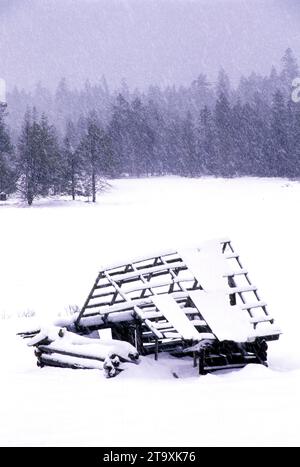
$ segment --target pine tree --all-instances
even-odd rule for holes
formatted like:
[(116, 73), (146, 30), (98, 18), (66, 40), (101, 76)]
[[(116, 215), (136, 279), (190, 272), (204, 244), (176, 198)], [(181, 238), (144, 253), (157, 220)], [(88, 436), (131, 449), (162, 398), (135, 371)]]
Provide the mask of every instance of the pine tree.
[(289, 152), (287, 128), (287, 114), (285, 102), (282, 92), (278, 90), (274, 96), (272, 105), (271, 122), (271, 136), (272, 140), (269, 149), (271, 153), (269, 157), (271, 163), (270, 170), (270, 174), (274, 176), (284, 176), (288, 175), (288, 164), (289, 160), (288, 158)]
[(184, 174), (187, 176), (199, 176), (201, 173), (201, 168), (199, 162), (199, 156), (197, 151), (197, 147), (196, 136), (195, 128), (191, 113), (189, 111), (182, 123), (181, 136), (181, 149), (184, 160)]
[(131, 104), (130, 119), (130, 130), (128, 134), (131, 148), (130, 149), (130, 159), (131, 173), (138, 176), (149, 175), (154, 172), (153, 160), (154, 142), (155, 142), (154, 133), (150, 127), (147, 112), (140, 99), (136, 98)]
[(227, 96), (227, 92), (221, 91), (218, 96), (216, 103), (214, 116), (214, 120), (216, 131), (217, 148), (218, 168), (218, 173), (215, 175), (232, 176), (233, 174), (231, 162), (232, 140), (232, 130), (231, 119), (232, 117), (230, 104)]
[(62, 135), (65, 129), (66, 121), (71, 115), (74, 116), (73, 109), (77, 109), (75, 103), (77, 100), (70, 90), (67, 82), (66, 78), (62, 78), (59, 83), (55, 93), (53, 105), (55, 114), (56, 127), (60, 135)]
[(294, 168), (294, 172), (293, 176), (299, 179), (300, 177), (300, 112), (299, 103), (298, 106), (294, 111), (293, 130), (293, 146), (292, 144), (293, 152)]
[(62, 181), (63, 169), (63, 161), (61, 154), (55, 127), (49, 123), (47, 116), (43, 113), (40, 119), (39, 125), (40, 127), (40, 136), (39, 140), (40, 150), (43, 155), (42, 158), (43, 159), (42, 164), (44, 169), (41, 175), (41, 185), (44, 185), (44, 192), (49, 193), (54, 195), (62, 193), (62, 187), (63, 179)]
[(162, 175), (168, 172), (167, 166), (168, 158), (168, 153), (166, 145), (166, 139), (167, 135), (166, 130), (166, 124), (165, 119), (163, 113), (158, 106), (151, 100), (148, 104), (146, 109), (148, 124), (151, 129), (152, 134), (154, 138), (153, 142), (152, 151), (152, 165), (153, 175)]
[(264, 100), (263, 96), (255, 95), (253, 105), (246, 104), (244, 110), (244, 117), (246, 122), (247, 134), (247, 146), (245, 155), (241, 162), (241, 168), (246, 167), (246, 175), (262, 176), (264, 177), (269, 176), (270, 169), (269, 150), (269, 145), (271, 140), (270, 123), (270, 118), (271, 110)]
[(300, 174), (300, 106), (292, 101), (292, 99), (288, 99), (286, 106), (286, 123), (287, 145), (287, 154), (288, 160), (286, 169), (286, 175), (293, 178), (299, 178)]
[(231, 129), (232, 145), (230, 157), (229, 161), (230, 169), (230, 174), (234, 176), (243, 175), (248, 175), (248, 168), (251, 163), (251, 159), (248, 160), (249, 156), (251, 156), (248, 152), (248, 146), (247, 142), (249, 136), (248, 131), (249, 129), (247, 123), (246, 110), (250, 108), (249, 104), (242, 105), (239, 99), (232, 108), (231, 115)]
[(197, 135), (197, 142), (199, 158), (199, 162), (201, 169), (201, 173), (205, 175), (215, 175), (218, 171), (217, 161), (216, 146), (216, 141), (214, 124), (212, 114), (209, 108), (206, 105), (200, 112), (200, 117), (196, 135)]
[(187, 170), (184, 156), (184, 152), (182, 150), (182, 140), (181, 136), (182, 128), (182, 123), (179, 119), (175, 118), (169, 118), (166, 123), (165, 142), (165, 149), (166, 153), (165, 164), (166, 170), (168, 174), (181, 175), (186, 176)]
[(92, 201), (96, 203), (97, 191), (101, 183), (103, 184), (103, 176), (108, 171), (108, 167), (111, 155), (110, 141), (108, 136), (100, 126), (95, 114), (93, 112), (89, 117), (87, 123), (87, 130), (85, 135), (82, 139), (79, 146), (79, 150), (84, 161), (85, 181), (85, 186), (86, 194), (92, 196)]
[(80, 151), (78, 149), (79, 144), (78, 135), (74, 124), (72, 121), (68, 121), (66, 127), (66, 131), (63, 143), (63, 186), (62, 191), (68, 193), (66, 194), (71, 194), (73, 201), (78, 194), (82, 194), (83, 176), (83, 165), (84, 165)]
[(283, 56), (281, 60), (282, 66), (282, 70), (280, 76), (282, 86), (281, 90), (285, 98), (290, 97), (292, 90), (292, 84), (294, 79), (299, 76), (299, 69), (297, 61), (295, 57), (291, 48), (288, 48)]
[(35, 198), (59, 192), (60, 178), (60, 158), (57, 140), (54, 128), (48, 122), (46, 117), (42, 116), (39, 122), (36, 110), (34, 108), (32, 111), (28, 110), (25, 115), (23, 127), (19, 142), (18, 151), (17, 169), (19, 178), (18, 183), (18, 189), (27, 201), (28, 205), (32, 205)]
[(114, 172), (120, 176), (128, 174), (132, 175), (130, 166), (131, 156), (131, 149), (129, 133), (130, 111), (130, 106), (126, 99), (120, 94), (119, 94), (114, 105), (112, 117), (108, 129), (108, 134), (111, 141), (113, 154), (113, 162)]
[(7, 194), (13, 193), (15, 189), (16, 178), (14, 161), (13, 158), (13, 148), (10, 139), (10, 137), (5, 124), (6, 108), (6, 104), (0, 104), (0, 192), (4, 192)]
[(192, 113), (195, 108), (196, 112), (194, 112), (196, 118), (198, 117), (198, 113), (199, 109), (205, 107), (209, 108), (213, 107), (214, 103), (214, 94), (211, 88), (206, 75), (204, 74), (200, 74), (197, 79), (193, 81), (188, 92), (189, 98), (191, 104), (188, 110)]
[(223, 68), (219, 70), (217, 86), (216, 90), (218, 99), (222, 95), (227, 99), (225, 100), (230, 101), (231, 97), (231, 87), (229, 78), (227, 74)]

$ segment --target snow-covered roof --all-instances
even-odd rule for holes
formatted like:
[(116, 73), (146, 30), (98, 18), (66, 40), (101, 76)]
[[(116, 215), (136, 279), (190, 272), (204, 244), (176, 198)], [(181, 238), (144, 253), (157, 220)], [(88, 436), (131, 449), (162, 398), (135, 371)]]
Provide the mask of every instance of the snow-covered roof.
[(150, 338), (148, 344), (152, 345), (150, 337), (163, 341), (182, 340), (200, 341), (209, 339), (228, 340), (239, 342), (252, 342), (258, 337), (273, 339), (279, 336), (280, 330), (275, 324), (267, 309), (266, 303), (260, 299), (257, 288), (250, 280), (248, 272), (242, 265), (239, 255), (235, 251), (229, 238), (207, 241), (196, 248), (159, 253), (117, 265), (111, 265), (101, 270), (77, 320), (77, 326), (82, 327), (98, 328), (121, 322), (140, 320), (143, 325), (143, 335)]

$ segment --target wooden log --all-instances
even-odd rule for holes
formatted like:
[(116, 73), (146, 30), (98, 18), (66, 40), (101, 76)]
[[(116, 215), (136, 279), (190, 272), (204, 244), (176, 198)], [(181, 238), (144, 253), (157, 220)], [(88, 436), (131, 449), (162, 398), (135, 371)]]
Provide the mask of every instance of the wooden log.
[(119, 365), (110, 359), (106, 359), (103, 363), (92, 360), (79, 358), (76, 358), (69, 356), (55, 353), (49, 354), (43, 353), (38, 359), (38, 366), (42, 367), (47, 366), (67, 368), (74, 369), (93, 369), (104, 370), (105, 376), (108, 378), (113, 377), (120, 373)]
[(92, 360), (76, 358), (69, 356), (54, 353), (50, 355), (50, 354), (43, 353), (38, 360), (42, 365), (47, 366), (52, 366), (65, 368), (78, 369), (98, 369), (103, 370), (103, 363), (94, 361)]
[(99, 361), (100, 362), (104, 362), (106, 358), (100, 358), (96, 356), (90, 355), (92, 354), (86, 355), (80, 353), (80, 347), (82, 347), (78, 345), (79, 349), (74, 349), (74, 351), (67, 351), (60, 348), (50, 347), (46, 345), (41, 345), (37, 348), (40, 353), (50, 355), (54, 355), (52, 354), (79, 358), (89, 360)]

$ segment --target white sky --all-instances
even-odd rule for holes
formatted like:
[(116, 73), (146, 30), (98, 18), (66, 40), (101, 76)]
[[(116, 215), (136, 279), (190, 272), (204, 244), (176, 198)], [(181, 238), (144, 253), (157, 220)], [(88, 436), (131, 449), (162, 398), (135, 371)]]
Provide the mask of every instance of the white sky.
[(247, 74), (253, 70), (259, 73), (267, 73), (273, 64), (278, 65), (284, 50), (291, 46), (296, 53), (300, 50), (300, 0), (0, 0), (0, 78), (5, 78), (9, 90), (16, 84), (21, 87), (29, 88), (39, 80), (52, 88), (63, 75), (75, 86), (80, 86), (88, 77), (93, 83), (104, 73), (111, 87), (118, 86), (122, 78), (126, 78), (129, 85), (143, 88), (150, 84), (188, 84), (202, 72), (206, 72), (214, 80), (220, 66), (224, 67), (235, 81), (242, 73)]

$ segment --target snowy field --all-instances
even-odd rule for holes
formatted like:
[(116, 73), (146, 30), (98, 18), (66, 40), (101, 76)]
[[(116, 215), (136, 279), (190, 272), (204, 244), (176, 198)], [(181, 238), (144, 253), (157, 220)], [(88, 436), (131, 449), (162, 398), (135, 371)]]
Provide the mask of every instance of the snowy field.
[[(300, 323), (299, 300), (300, 228), (299, 223), (300, 183), (283, 180), (238, 179), (234, 180), (206, 179), (199, 180), (172, 177), (141, 180), (118, 180), (111, 183), (111, 189), (99, 197), (97, 205), (66, 200), (39, 201), (31, 209), (13, 200), (0, 206), (1, 267), (0, 272), (0, 345), (2, 373), (0, 391), (0, 446), (46, 446), (60, 445), (85, 446), (187, 446), (252, 445), (275, 446), (300, 445), (300, 358), (299, 333)], [(47, 368), (37, 369), (33, 353), (23, 341), (15, 337), (15, 331), (30, 326), (30, 320), (46, 323), (67, 312), (69, 306), (82, 306), (101, 265), (159, 250), (197, 245), (207, 238), (230, 237), (252, 279), (284, 333), (279, 342), (270, 343), (269, 357), (270, 369), (252, 364), (241, 370), (214, 374), (199, 378), (189, 362), (162, 356), (157, 364), (152, 357), (144, 358), (139, 366), (131, 365), (116, 378), (106, 380), (99, 370), (85, 371)], [(35, 314), (34, 318), (23, 318), (24, 314)], [(177, 380), (171, 375), (174, 371), (180, 376)]]

